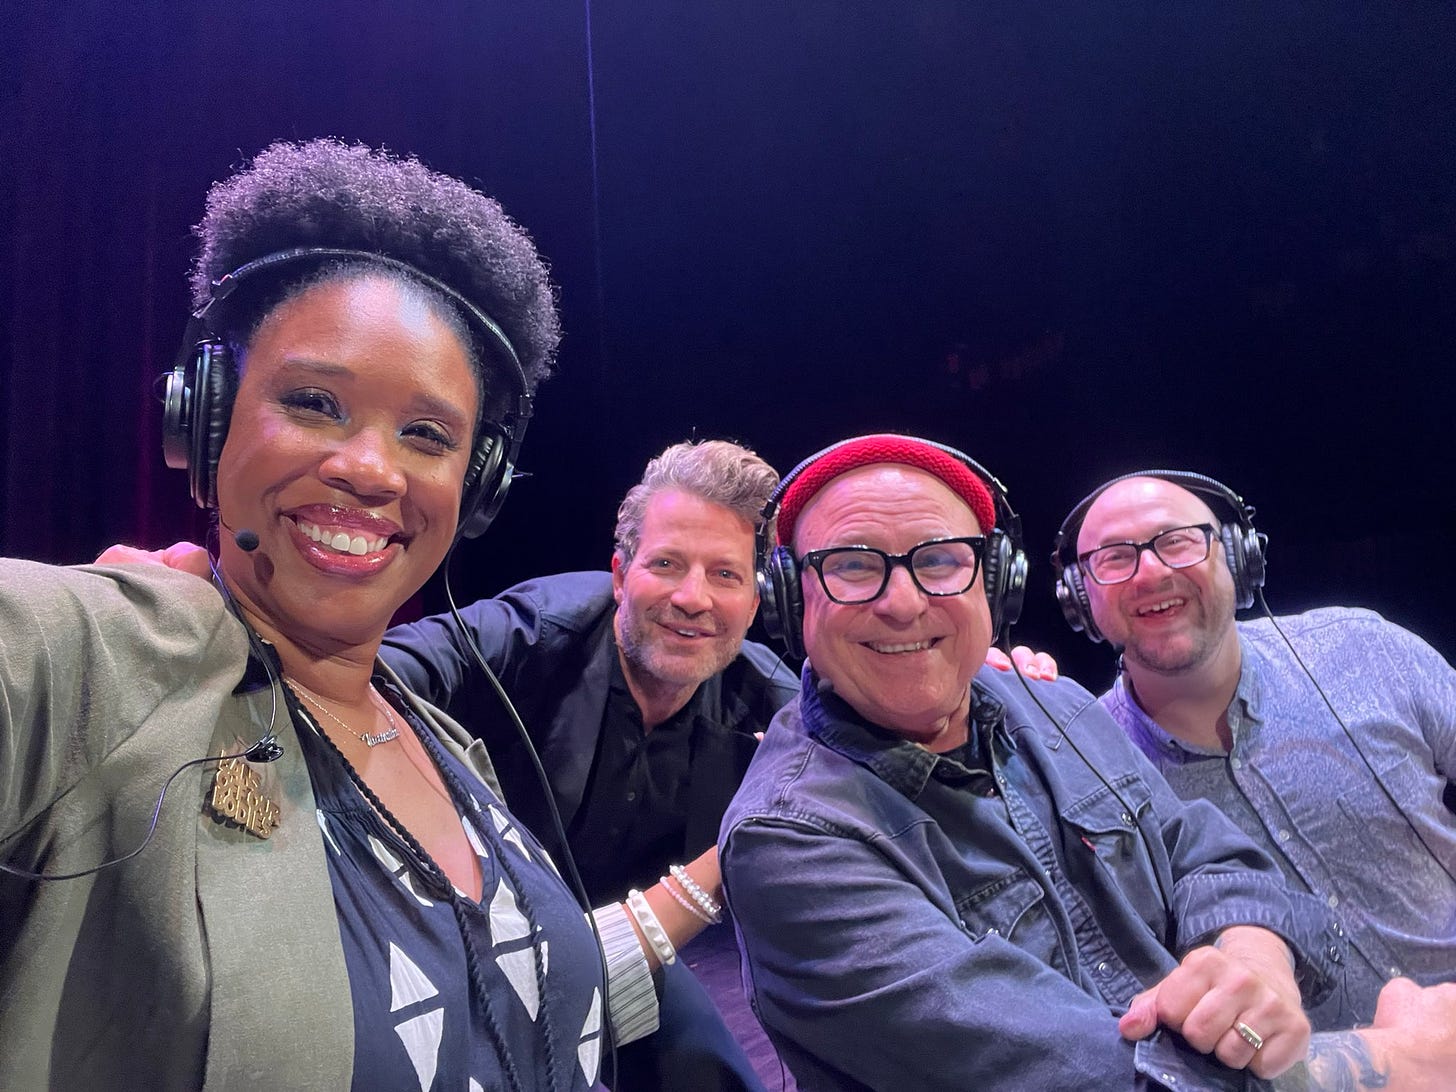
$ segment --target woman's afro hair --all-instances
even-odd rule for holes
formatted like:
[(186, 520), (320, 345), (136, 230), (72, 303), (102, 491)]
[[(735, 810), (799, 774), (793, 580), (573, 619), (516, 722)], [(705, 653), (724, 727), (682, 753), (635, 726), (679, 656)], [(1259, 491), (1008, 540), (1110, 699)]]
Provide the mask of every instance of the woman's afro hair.
[(190, 280), (195, 308), (209, 300), (213, 281), (261, 256), (293, 248), (313, 246), (368, 251), (397, 259), (446, 284), (496, 321), (514, 346), (531, 389), (550, 372), (561, 335), (555, 297), (546, 265), (526, 232), (505, 213), (498, 202), (454, 178), (432, 171), (416, 160), (325, 137), (301, 143), (278, 142), (261, 151), (248, 166), (210, 188), (203, 219), (194, 230), (202, 245)]

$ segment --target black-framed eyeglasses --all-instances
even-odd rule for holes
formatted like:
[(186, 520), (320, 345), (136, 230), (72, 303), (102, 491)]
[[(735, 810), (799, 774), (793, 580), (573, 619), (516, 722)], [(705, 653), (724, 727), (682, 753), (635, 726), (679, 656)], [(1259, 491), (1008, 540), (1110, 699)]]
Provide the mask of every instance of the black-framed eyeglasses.
[(1143, 543), (1125, 542), (1111, 543), (1081, 554), (1078, 559), (1083, 572), (1100, 585), (1113, 585), (1130, 580), (1138, 570), (1143, 551), (1152, 551), (1169, 569), (1181, 569), (1196, 565), (1207, 559), (1215, 527), (1205, 523), (1164, 530)]
[(800, 558), (800, 565), (815, 570), (825, 593), (831, 601), (844, 605), (864, 604), (877, 599), (887, 587), (892, 569), (898, 565), (906, 568), (916, 586), (927, 596), (952, 596), (964, 593), (974, 584), (983, 560), (986, 543), (984, 535), (929, 540), (917, 545), (904, 554), (893, 555), (869, 546), (855, 545), (809, 551)]

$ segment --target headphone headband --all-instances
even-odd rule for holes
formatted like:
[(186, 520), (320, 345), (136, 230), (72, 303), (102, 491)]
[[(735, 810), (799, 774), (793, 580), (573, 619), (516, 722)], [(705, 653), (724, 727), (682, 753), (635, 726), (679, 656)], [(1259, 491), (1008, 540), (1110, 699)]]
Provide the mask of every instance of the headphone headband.
[(1076, 561), (1076, 542), (1087, 513), (1098, 498), (1110, 488), (1125, 481), (1141, 477), (1155, 478), (1220, 502), (1225, 509), (1224, 521), (1229, 517), (1246, 529), (1252, 528), (1256, 509), (1230, 488), (1215, 479), (1196, 472), (1164, 469), (1145, 469), (1122, 474), (1103, 483), (1080, 501), (1064, 519), (1054, 541), (1053, 565), (1064, 566)]
[(188, 470), (192, 495), (200, 508), (216, 508), (216, 469), (228, 428), (236, 371), (216, 317), (239, 287), (285, 267), (347, 260), (396, 272), (446, 298), (476, 334), (489, 359), (480, 361), (483, 372), (491, 362), (513, 388), (500, 421), (484, 420), (467, 468), (457, 535), (470, 538), (483, 533), (503, 503), (531, 414), (533, 403), (528, 380), (512, 343), (497, 322), (452, 286), (400, 259), (366, 250), (326, 247), (296, 247), (260, 256), (213, 281), (210, 297), (191, 314), (174, 370), (165, 379), (163, 430), (164, 460), (169, 467)]

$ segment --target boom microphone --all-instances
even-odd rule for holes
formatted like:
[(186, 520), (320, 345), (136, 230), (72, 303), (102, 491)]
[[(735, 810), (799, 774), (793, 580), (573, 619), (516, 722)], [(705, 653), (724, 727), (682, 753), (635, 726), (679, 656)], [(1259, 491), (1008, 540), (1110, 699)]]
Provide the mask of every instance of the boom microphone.
[(250, 553), (258, 549), (260, 542), (259, 535), (250, 529), (244, 528), (236, 531), (219, 518), (219, 524), (225, 529), (232, 533), (235, 543), (242, 551)]

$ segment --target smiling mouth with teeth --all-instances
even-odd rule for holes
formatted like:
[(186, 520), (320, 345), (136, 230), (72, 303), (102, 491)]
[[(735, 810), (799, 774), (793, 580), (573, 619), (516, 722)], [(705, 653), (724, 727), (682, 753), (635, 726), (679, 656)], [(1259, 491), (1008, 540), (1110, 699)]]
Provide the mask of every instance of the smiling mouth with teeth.
[(901, 654), (929, 650), (935, 642), (931, 640), (909, 643), (881, 643), (867, 642), (865, 646), (880, 654)]
[(669, 625), (664, 628), (667, 628), (672, 632), (681, 637), (691, 639), (704, 639), (713, 637), (717, 635), (715, 632), (698, 629), (686, 629)]
[(388, 545), (389, 539), (385, 537), (370, 538), (360, 535), (352, 535), (342, 530), (331, 531), (309, 522), (296, 519), (295, 524), (304, 535), (313, 541), (327, 548), (339, 553), (361, 556), (382, 551)]
[(1153, 616), (1160, 615), (1175, 607), (1182, 606), (1186, 601), (1182, 598), (1170, 598), (1137, 610), (1138, 616)]

